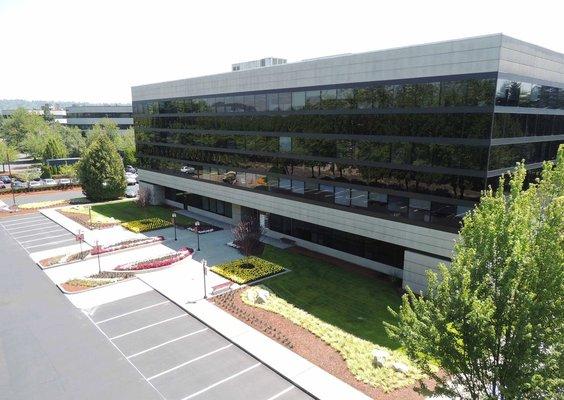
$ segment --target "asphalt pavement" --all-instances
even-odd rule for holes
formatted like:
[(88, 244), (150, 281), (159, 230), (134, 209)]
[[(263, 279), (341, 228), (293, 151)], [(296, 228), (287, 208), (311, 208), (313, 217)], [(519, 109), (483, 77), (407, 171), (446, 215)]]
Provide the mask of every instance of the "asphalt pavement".
[[(65, 399), (102, 399), (106, 400), (131, 399), (163, 399), (142, 376), (100, 332), (81, 311), (75, 308), (28, 256), (26, 251), (0, 226), (0, 400)], [(14, 222), (17, 217), (8, 219)]]
[[(59, 190), (49, 190), (37, 192), (21, 192), (15, 194), (16, 202), (18, 204), (24, 204), (38, 202), (58, 200), (62, 200), (85, 197), (82, 193), (82, 189)], [(11, 206), (13, 203), (13, 199), (10, 192), (5, 192), (0, 195), (0, 200)]]

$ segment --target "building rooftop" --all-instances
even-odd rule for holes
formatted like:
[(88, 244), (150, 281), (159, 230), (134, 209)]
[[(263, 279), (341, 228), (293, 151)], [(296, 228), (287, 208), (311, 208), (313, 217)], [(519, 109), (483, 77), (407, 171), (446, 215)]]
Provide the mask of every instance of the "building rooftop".
[(513, 75), (523, 75), (553, 86), (564, 85), (564, 54), (560, 53), (498, 33), (489, 35), (351, 54), (347, 54), (301, 61), (267, 67), (137, 86), (132, 87), (133, 100), (155, 99), (243, 92), (247, 91), (266, 90), (346, 83), (395, 80), (436, 76), (475, 74), (490, 72), (497, 72)]

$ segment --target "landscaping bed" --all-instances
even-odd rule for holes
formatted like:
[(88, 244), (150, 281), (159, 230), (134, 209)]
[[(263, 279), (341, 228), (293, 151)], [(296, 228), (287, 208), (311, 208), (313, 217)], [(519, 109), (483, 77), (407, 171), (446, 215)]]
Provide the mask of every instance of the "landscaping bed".
[(60, 285), (63, 290), (68, 293), (76, 293), (96, 288), (123, 281), (134, 277), (134, 273), (120, 273), (108, 271), (103, 271), (103, 272), (92, 275), (85, 278), (72, 279)]
[(251, 256), (216, 265), (210, 268), (212, 271), (219, 275), (239, 284), (244, 284), (284, 272), (285, 268), (279, 265), (254, 256)]
[[(103, 229), (120, 225), (135, 232), (144, 232), (151, 230), (164, 228), (172, 226), (171, 220), (174, 209), (163, 206), (149, 206), (141, 207), (135, 201), (129, 200), (93, 205), (91, 208), (78, 206), (59, 210), (60, 213), (89, 229)], [(188, 227), (193, 225), (195, 221), (182, 215), (177, 215), (176, 222), (178, 226), (184, 226)]]
[(358, 380), (351, 372), (342, 356), (337, 351), (311, 332), (276, 313), (246, 304), (241, 298), (241, 294), (245, 289), (239, 289), (235, 291), (216, 296), (211, 301), (224, 310), (243, 322), (249, 325), (323, 369), (374, 399), (383, 400), (423, 400), (425, 397), (416, 392), (417, 384), (402, 388), (386, 393), (382, 390), (371, 386)]
[(200, 223), (200, 227), (197, 227), (193, 224), (189, 226), (186, 227), (187, 230), (194, 233), (204, 234), (222, 230), (223, 228), (218, 227), (213, 225), (204, 223)]
[(125, 228), (131, 231), (136, 233), (140, 233), (154, 230), (161, 229), (173, 226), (173, 224), (169, 221), (158, 218), (148, 218), (146, 219), (136, 220), (128, 222), (123, 222), (121, 225)]
[(70, 263), (84, 260), (90, 256), (100, 255), (133, 248), (150, 244), (158, 243), (164, 241), (164, 236), (157, 236), (155, 237), (148, 237), (125, 240), (105, 246), (94, 247), (90, 250), (86, 250), (81, 252), (77, 252), (65, 255), (59, 255), (40, 260), (36, 263), (43, 269), (50, 268)]
[(114, 271), (136, 271), (136, 272), (156, 269), (169, 266), (188, 257), (191, 257), (195, 250), (185, 247), (180, 249), (176, 252), (165, 256), (139, 261), (123, 264), (118, 266), (114, 268)]

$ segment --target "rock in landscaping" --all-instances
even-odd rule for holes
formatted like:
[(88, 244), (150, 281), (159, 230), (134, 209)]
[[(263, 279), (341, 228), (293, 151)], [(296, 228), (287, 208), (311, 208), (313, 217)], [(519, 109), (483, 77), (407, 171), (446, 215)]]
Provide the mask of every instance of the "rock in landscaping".
[(398, 362), (397, 362), (392, 365), (392, 368), (398, 372), (402, 373), (406, 375), (409, 371), (409, 366), (404, 363)]
[(270, 294), (267, 290), (261, 289), (259, 290), (258, 290), (256, 294), (255, 303), (260, 304), (265, 304)]
[(389, 352), (385, 350), (381, 349), (374, 349), (372, 353), (373, 359), (373, 364), (377, 367), (382, 368), (380, 367), (384, 367), (385, 362), (388, 360), (389, 356)]

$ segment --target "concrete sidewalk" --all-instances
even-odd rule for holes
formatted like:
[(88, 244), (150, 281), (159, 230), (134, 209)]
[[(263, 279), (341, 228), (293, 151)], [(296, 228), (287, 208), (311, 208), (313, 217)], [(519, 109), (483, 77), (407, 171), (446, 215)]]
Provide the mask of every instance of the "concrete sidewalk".
[[(201, 274), (201, 264), (193, 260), (190, 265), (182, 267), (173, 267), (165, 270), (139, 275), (138, 278), (202, 321), (261, 361), (313, 395), (324, 400), (367, 400), (369, 397), (300, 356), (219, 308), (212, 303), (205, 300), (196, 300), (202, 298), (203, 286), (194, 280), (194, 275)], [(212, 285), (224, 279), (210, 272), (208, 276), (208, 295)]]

